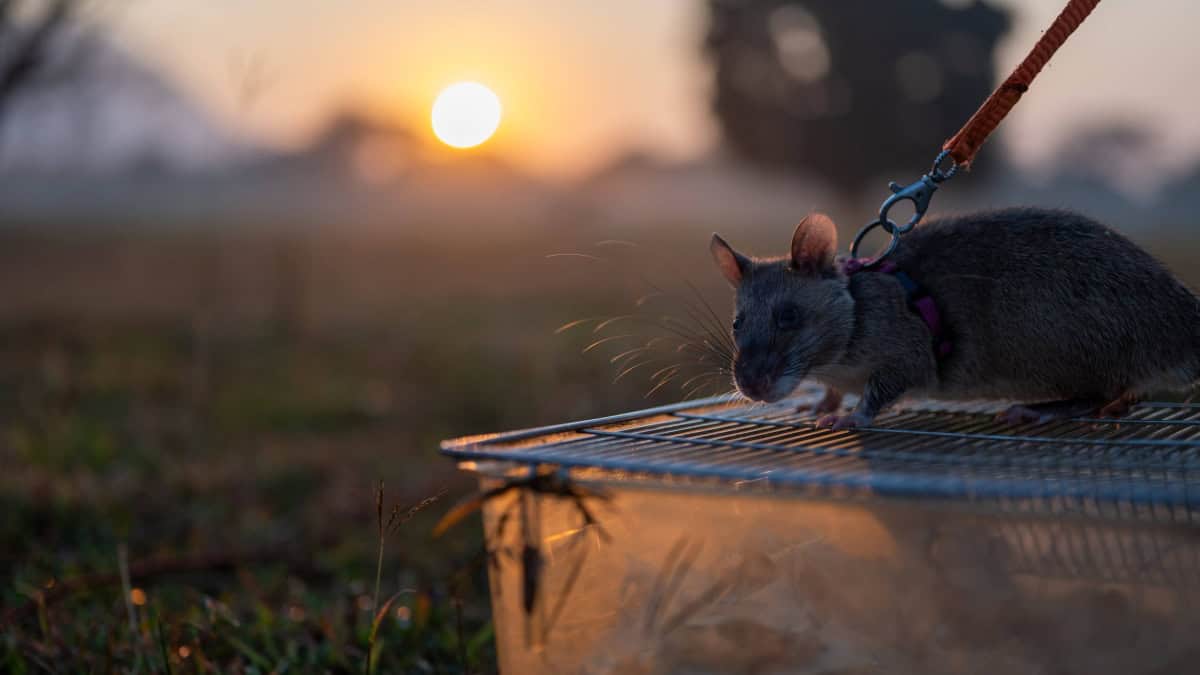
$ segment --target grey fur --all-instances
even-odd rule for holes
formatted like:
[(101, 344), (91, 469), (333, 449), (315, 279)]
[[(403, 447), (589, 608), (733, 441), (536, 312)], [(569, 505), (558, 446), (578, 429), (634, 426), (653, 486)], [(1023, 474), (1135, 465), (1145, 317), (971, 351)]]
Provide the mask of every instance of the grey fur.
[[(936, 302), (953, 350), (940, 360), (934, 356), (929, 328), (907, 305), (904, 290), (894, 276), (869, 270), (845, 277), (828, 253), (815, 270), (790, 256), (774, 259), (747, 259), (737, 286), (737, 313), (743, 318), (734, 338), (738, 350), (733, 367), (738, 388), (751, 399), (771, 401), (786, 397), (804, 377), (811, 377), (838, 391), (861, 391), (863, 396), (853, 415), (833, 420), (840, 427), (866, 423), (904, 393), (943, 399), (1011, 399), (1028, 402), (1085, 401), (1107, 402), (1167, 389), (1184, 390), (1200, 379), (1200, 301), (1160, 263), (1119, 233), (1073, 212), (1028, 208), (1015, 208), (930, 221), (905, 234), (891, 260), (926, 289)], [(777, 320), (781, 306), (795, 305), (802, 316), (799, 328), (782, 330)], [(806, 221), (797, 228), (794, 243), (812, 227), (833, 227), (828, 220)], [(726, 244), (714, 237), (714, 255)]]

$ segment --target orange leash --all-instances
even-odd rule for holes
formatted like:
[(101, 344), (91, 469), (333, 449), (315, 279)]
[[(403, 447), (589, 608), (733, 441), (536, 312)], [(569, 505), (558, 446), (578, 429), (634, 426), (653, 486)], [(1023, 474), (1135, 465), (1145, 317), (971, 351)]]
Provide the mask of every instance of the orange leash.
[[(860, 229), (851, 244), (850, 255), (860, 267), (868, 268), (876, 266), (897, 247), (901, 235), (911, 230), (923, 217), (938, 186), (955, 175), (959, 168), (969, 169), (979, 149), (1029, 87), (1053, 55), (1096, 7), (1101, 0), (1069, 0), (1067, 5), (1021, 63), (954, 136), (947, 140), (928, 173), (912, 184), (903, 186), (893, 182), (888, 186), (893, 193), (882, 205), (877, 219)], [(866, 235), (876, 227), (883, 229), (892, 237), (887, 247), (873, 258), (859, 258), (858, 251)], [(912, 201), (915, 214), (906, 222), (898, 224), (889, 218), (889, 211), (900, 201)], [(948, 168), (942, 168), (947, 157), (953, 162)]]
[(1035, 78), (1054, 54), (1095, 8), (1101, 0), (1071, 0), (1023, 61), (971, 117), (958, 133), (946, 141), (943, 148), (959, 167), (968, 168), (982, 145), (1030, 86)]

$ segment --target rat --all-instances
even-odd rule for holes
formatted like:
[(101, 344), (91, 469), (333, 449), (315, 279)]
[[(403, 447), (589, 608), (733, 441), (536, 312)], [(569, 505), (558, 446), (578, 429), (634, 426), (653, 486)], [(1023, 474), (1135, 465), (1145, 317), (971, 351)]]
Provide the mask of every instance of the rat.
[[(836, 256), (837, 231), (831, 218), (811, 213), (795, 228), (789, 255), (761, 260), (740, 254), (715, 233), (709, 247), (720, 272), (736, 290), (736, 312), (732, 327), (735, 351), (732, 369), (737, 390), (754, 401), (775, 402), (789, 395), (807, 377), (826, 385), (826, 397), (814, 406), (819, 426), (840, 429), (867, 426), (881, 411), (905, 394), (941, 400), (1017, 400), (1000, 418), (1015, 424), (1082, 415), (1119, 416), (1149, 392), (1187, 390), (1200, 380), (1200, 300), (1159, 261), (1119, 233), (1077, 212), (1034, 208), (1011, 208), (927, 221), (905, 234), (884, 265), (863, 266)], [(932, 318), (913, 307), (913, 285), (936, 306)], [(850, 414), (840, 414), (842, 392), (862, 392), (858, 404)]]

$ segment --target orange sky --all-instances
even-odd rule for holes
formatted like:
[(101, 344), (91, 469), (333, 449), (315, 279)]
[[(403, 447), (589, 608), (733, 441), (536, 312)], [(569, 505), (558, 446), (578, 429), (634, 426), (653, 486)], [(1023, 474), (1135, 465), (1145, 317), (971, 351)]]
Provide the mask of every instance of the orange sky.
[[(703, 4), (697, 0), (355, 0), (258, 0), (242, 3), (201, 0), (140, 0), (125, 6), (113, 20), (121, 43), (155, 61), (232, 125), (276, 144), (302, 144), (331, 113), (350, 102), (396, 118), (428, 134), (428, 109), (436, 92), (453, 81), (468, 79), (486, 83), (500, 95), (507, 114), (496, 137), (484, 145), (525, 169), (547, 177), (569, 177), (590, 171), (635, 144), (675, 158), (699, 155), (711, 147), (717, 134), (708, 112), (706, 68), (696, 47), (703, 30)], [(1191, 0), (1164, 0), (1142, 3), (1109, 1), (1072, 38), (1005, 124), (1018, 160), (1031, 166), (1046, 158), (1062, 135), (1082, 119), (1127, 116), (1157, 122), (1165, 135), (1168, 162), (1181, 163), (1200, 151), (1200, 121), (1193, 112), (1200, 96), (1193, 84), (1200, 54), (1192, 33), (1200, 18), (1200, 4)], [(1016, 63), (1061, 7), (1057, 0), (1007, 0), (997, 3), (1018, 9), (1017, 26), (998, 54), (1005, 69)], [(270, 84), (248, 106), (237, 92), (243, 65), (252, 56), (265, 65)]]

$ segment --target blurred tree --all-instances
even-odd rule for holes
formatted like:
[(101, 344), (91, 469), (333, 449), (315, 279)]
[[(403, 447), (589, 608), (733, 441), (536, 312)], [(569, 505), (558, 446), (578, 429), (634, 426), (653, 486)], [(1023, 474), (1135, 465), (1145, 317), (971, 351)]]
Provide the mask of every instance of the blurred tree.
[(1078, 180), (1089, 181), (1122, 191), (1145, 192), (1157, 187), (1163, 176), (1161, 159), (1164, 147), (1153, 126), (1141, 120), (1127, 119), (1099, 119), (1080, 123), (1055, 151), (1055, 169), (1059, 176)]
[(17, 91), (37, 76), (47, 60), (53, 45), (58, 36), (75, 18), (79, 4), (78, 0), (47, 0), (43, 2), (27, 2), (20, 0), (0, 0), (0, 117), (4, 115), (6, 105)]
[(904, 2), (879, 2), (875, 0), (709, 0), (710, 24), (704, 46), (715, 68), (714, 109), (727, 141), (742, 156), (770, 166), (803, 168), (821, 175), (850, 195), (869, 179), (889, 172), (902, 181), (927, 168), (944, 139), (955, 133), (991, 92), (995, 83), (994, 45), (1010, 26), (1007, 12), (970, 0), (908, 0)]

